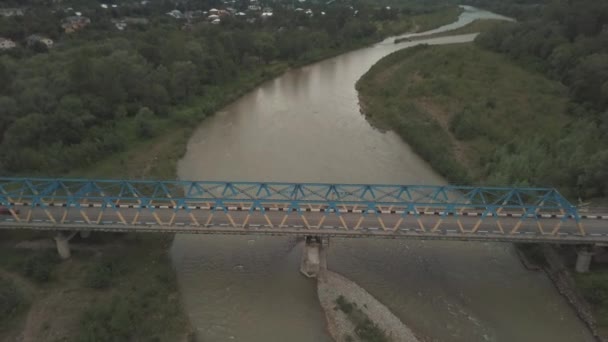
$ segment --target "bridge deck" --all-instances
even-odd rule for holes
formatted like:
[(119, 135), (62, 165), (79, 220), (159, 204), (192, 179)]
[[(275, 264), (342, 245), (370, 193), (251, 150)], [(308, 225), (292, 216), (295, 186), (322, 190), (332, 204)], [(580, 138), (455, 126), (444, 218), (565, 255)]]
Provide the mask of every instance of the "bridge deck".
[(354, 237), (409, 238), (490, 241), (507, 241), (573, 243), (608, 242), (607, 214), (579, 214), (578, 210), (554, 189), (538, 188), (507, 188), (452, 186), (329, 184), (287, 183), (217, 182), (98, 180), (0, 178), (0, 202), (5, 214), (0, 216), (0, 229), (90, 230), (105, 231), (166, 232), (214, 234), (249, 234), (318, 235)]

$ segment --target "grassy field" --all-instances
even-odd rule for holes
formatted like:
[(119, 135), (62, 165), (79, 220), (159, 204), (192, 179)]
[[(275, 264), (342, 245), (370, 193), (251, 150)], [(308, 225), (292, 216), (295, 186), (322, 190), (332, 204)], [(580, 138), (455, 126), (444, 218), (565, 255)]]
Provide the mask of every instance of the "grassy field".
[(549, 170), (543, 165), (527, 164), (525, 158), (508, 152), (521, 150), (538, 145), (533, 139), (557, 139), (561, 131), (570, 120), (566, 114), (567, 96), (566, 89), (556, 82), (551, 81), (539, 74), (533, 74), (511, 63), (503, 56), (480, 49), (471, 44), (433, 47), (422, 46), (397, 52), (381, 60), (358, 82), (357, 87), (367, 116), (374, 125), (395, 131), (452, 183), (468, 183), (474, 180), (478, 183), (526, 185), (531, 177), (540, 178)]

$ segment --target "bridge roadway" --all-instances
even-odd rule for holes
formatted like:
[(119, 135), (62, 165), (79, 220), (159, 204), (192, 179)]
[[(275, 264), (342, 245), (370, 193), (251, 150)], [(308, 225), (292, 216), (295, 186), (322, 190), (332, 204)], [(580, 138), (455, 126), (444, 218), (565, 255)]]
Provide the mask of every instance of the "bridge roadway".
[(60, 203), (47, 204), (46, 208), (14, 203), (12, 215), (3, 215), (0, 219), (0, 229), (20, 229), (82, 231), (187, 233), (206, 234), (247, 234), (352, 237), (401, 238), (479, 241), (540, 242), (575, 244), (608, 243), (608, 214), (581, 215), (579, 224), (574, 220), (558, 213), (537, 215), (522, 220), (522, 211), (505, 211), (484, 217), (481, 211), (463, 210), (456, 215), (418, 209), (417, 214), (410, 212), (406, 215), (398, 208), (387, 208), (366, 214), (355, 206), (341, 206), (337, 213), (323, 205), (309, 207), (299, 212), (287, 207), (270, 207), (263, 211), (258, 209), (252, 211), (235, 203), (224, 208), (201, 207), (177, 208), (167, 205), (141, 209), (132, 208), (128, 205), (121, 205), (117, 208), (104, 208), (98, 203), (89, 203), (81, 208), (66, 208)]

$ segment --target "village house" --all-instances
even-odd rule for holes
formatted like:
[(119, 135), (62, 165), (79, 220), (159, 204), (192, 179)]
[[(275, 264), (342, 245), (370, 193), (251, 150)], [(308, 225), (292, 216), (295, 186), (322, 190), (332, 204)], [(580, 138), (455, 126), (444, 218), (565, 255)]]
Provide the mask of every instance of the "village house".
[(16, 47), (16, 44), (12, 40), (0, 37), (0, 50), (6, 50), (11, 49)]
[(183, 19), (185, 18), (184, 14), (180, 11), (176, 9), (166, 13), (168, 15), (176, 19)]
[(36, 34), (33, 34), (26, 38), (26, 42), (28, 46), (31, 46), (38, 42), (44, 44), (48, 49), (52, 48), (54, 43), (52, 39)]
[(61, 27), (63, 28), (66, 33), (72, 33), (82, 29), (87, 26), (91, 22), (89, 18), (82, 16), (72, 16), (65, 18), (62, 22)]
[(23, 16), (25, 11), (23, 8), (0, 8), (0, 16), (8, 17), (15, 16)]
[(115, 26), (118, 30), (124, 30), (129, 25), (138, 25), (142, 26), (146, 25), (150, 22), (147, 18), (129, 17), (123, 17), (125, 18), (117, 19), (112, 19), (111, 21)]

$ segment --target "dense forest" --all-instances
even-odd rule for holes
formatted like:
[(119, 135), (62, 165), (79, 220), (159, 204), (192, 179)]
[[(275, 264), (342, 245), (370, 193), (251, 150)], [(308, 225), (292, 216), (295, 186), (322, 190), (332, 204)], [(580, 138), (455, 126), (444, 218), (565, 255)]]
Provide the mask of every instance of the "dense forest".
[[(539, 16), (528, 18), (517, 24), (503, 25), (481, 34), (475, 42), (480, 46), (504, 54), (524, 67), (543, 74), (568, 86), (571, 101), (567, 109), (571, 119), (558, 141), (542, 141), (528, 146), (517, 144), (521, 148), (506, 147), (498, 151), (489, 165), (490, 169), (508, 169), (514, 159), (508, 155), (515, 155), (533, 165), (543, 165), (552, 170), (550, 183), (576, 189), (581, 197), (608, 196), (608, 2), (583, 0), (579, 1), (553, 1), (543, 7)], [(547, 179), (539, 179), (537, 174), (528, 174), (528, 179), (533, 183), (547, 183)], [(543, 155), (542, 161), (533, 155)]]
[[(330, 6), (310, 5), (316, 16), (281, 6), (274, 9), (274, 15), (263, 20), (257, 15), (254, 22), (231, 16), (223, 17), (220, 25), (213, 25), (205, 20), (192, 21), (178, 20), (165, 14), (167, 10), (177, 8), (172, 1), (153, 1), (150, 6), (127, 6), (106, 10), (97, 5), (82, 13), (92, 20), (83, 30), (69, 34), (62, 32), (60, 20), (70, 14), (61, 9), (51, 12), (45, 7), (30, 7), (25, 16), (0, 18), (0, 36), (18, 41), (18, 47), (0, 53), (0, 131), (3, 137), (0, 147), (0, 172), (4, 174), (60, 174), (72, 169), (86, 166), (104, 156), (124, 149), (134, 139), (142, 139), (154, 136), (156, 119), (171, 120), (177, 106), (182, 106), (196, 97), (221, 90), (224, 84), (233, 84), (249, 72), (258, 72), (277, 64), (301, 64), (375, 41), (386, 35), (404, 31), (410, 26), (409, 15), (434, 10), (439, 7), (419, 7), (390, 8), (373, 6), (366, 2), (358, 3), (355, 11), (350, 4), (341, 2)], [(146, 17), (150, 22), (130, 26), (124, 31), (118, 31), (111, 20), (126, 17)], [(50, 50), (40, 44), (27, 46), (23, 39), (34, 33), (42, 34), (55, 40), (55, 46)], [(200, 2), (176, 6), (185, 11), (212, 6), (215, 2)], [(215, 102), (198, 106), (199, 119), (215, 110)], [(246, 9), (247, 1), (234, 5)], [(96, 2), (80, 1), (88, 4)]]

